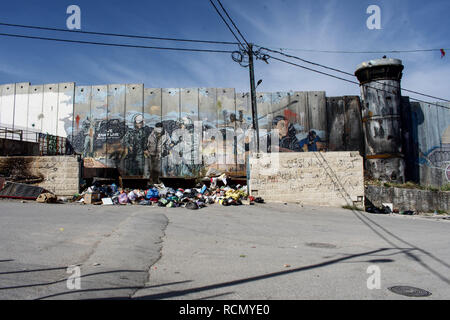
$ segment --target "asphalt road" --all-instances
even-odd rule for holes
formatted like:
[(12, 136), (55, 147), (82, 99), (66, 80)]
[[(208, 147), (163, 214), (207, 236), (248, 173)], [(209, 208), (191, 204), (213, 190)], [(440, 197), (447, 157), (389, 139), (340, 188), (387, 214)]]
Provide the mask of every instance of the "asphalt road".
[[(450, 295), (450, 237), (449, 220), (388, 215), (373, 215), (341, 209), (275, 204), (234, 207), (211, 206), (202, 210), (192, 211), (186, 209), (132, 206), (118, 207), (71, 205), (47, 205), (6, 201), (0, 201), (0, 299), (94, 299), (98, 298), (171, 299), (259, 299), (414, 299), (392, 293), (387, 288), (400, 285), (417, 287), (433, 293), (425, 299), (448, 299)], [(67, 285), (67, 266), (79, 265), (81, 273), (80, 289), (68, 290)], [(380, 289), (368, 289), (369, 268), (375, 266), (380, 272)]]

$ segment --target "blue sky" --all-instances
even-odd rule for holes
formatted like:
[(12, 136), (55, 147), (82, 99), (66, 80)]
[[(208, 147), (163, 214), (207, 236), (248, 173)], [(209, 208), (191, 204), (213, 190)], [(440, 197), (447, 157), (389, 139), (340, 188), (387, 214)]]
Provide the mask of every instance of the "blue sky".
[[(334, 50), (359, 50), (366, 51), (450, 48), (450, 19), (450, 0), (388, 0), (315, 0), (221, 0), (249, 42), (275, 48)], [(144, 83), (146, 87), (226, 87), (245, 92), (249, 90), (248, 70), (233, 62), (229, 54), (217, 53), (190, 53), (102, 47), (0, 37), (0, 83), (27, 82), (34, 84), (65, 82), (75, 82), (79, 85), (90, 85), (120, 83)], [(77, 0), (54, 0), (10, 2), (1, 3), (0, 22), (66, 28), (66, 8), (74, 3), (81, 7), (82, 30), (199, 39), (234, 41), (233, 37), (207, 0), (180, 1), (102, 0), (91, 1)], [(256, 79), (264, 79), (258, 91), (325, 90), (328, 96), (360, 94), (357, 86), (274, 61), (268, 64), (256, 61)], [(442, 60), (439, 52), (393, 54), (388, 56), (402, 59), (405, 66), (403, 87), (442, 97), (449, 98), (450, 53)], [(27, 30), (0, 26), (0, 32), (134, 44), (205, 48), (235, 49), (218, 45), (181, 44), (163, 41), (141, 41)], [(383, 56), (378, 54), (334, 54), (292, 51), (288, 53), (354, 73), (358, 63)], [(373, 4), (381, 6), (381, 30), (370, 30), (366, 27), (367, 7)]]

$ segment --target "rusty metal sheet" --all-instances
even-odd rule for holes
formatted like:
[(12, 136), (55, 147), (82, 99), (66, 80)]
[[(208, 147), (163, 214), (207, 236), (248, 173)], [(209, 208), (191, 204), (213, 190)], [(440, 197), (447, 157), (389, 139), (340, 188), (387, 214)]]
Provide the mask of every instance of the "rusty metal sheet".
[(17, 183), (13, 183), (9, 182), (4, 187), (4, 188), (0, 190), (0, 198), (24, 199), (31, 200), (35, 200), (46, 190), (43, 188), (30, 185)]

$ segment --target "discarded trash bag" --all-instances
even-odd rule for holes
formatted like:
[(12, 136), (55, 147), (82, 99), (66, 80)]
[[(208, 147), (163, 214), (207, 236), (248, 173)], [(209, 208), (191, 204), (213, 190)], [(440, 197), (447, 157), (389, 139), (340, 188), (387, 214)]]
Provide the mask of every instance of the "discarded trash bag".
[(119, 203), (122, 204), (127, 204), (128, 202), (128, 197), (126, 193), (121, 193), (119, 196)]
[(185, 208), (191, 210), (195, 210), (199, 209), (199, 207), (195, 202), (189, 202), (191, 203), (187, 203), (185, 207), (187, 207)]
[(37, 199), (35, 200), (39, 203), (55, 203), (57, 202), (57, 198), (54, 194), (50, 193), (41, 193), (43, 194), (39, 195)]
[(152, 202), (148, 200), (141, 200), (139, 203), (139, 205), (151, 206), (152, 204)]
[(390, 207), (388, 206), (383, 206), (382, 211), (382, 213), (387, 214), (393, 213), (392, 212), (392, 211)]
[(155, 188), (151, 189), (148, 189), (145, 197), (146, 199), (147, 200), (159, 198), (159, 193), (157, 189)]
[(264, 201), (261, 197), (257, 197), (257, 199), (256, 197), (254, 201), (257, 203), (264, 203)]
[(128, 200), (133, 201), (135, 201), (137, 197), (137, 196), (134, 191), (132, 191), (128, 193)]

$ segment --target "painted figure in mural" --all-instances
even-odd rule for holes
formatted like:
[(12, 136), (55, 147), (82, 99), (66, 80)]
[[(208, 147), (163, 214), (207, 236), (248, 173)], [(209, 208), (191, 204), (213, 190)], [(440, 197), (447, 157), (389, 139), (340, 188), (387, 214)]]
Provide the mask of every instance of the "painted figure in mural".
[[(316, 132), (312, 130), (308, 133), (308, 135), (305, 139), (301, 140), (299, 144), (301, 149), (305, 151), (314, 152), (315, 152), (319, 151), (317, 143), (321, 141), (319, 136), (317, 136)], [(307, 148), (306, 150), (304, 149)]]
[(138, 114), (133, 117), (134, 128), (127, 131), (124, 137), (123, 142), (127, 153), (125, 157), (125, 166), (128, 174), (133, 176), (138, 175), (142, 175), (144, 167), (144, 153), (146, 149), (147, 143), (148, 131), (148, 127), (144, 127), (144, 120), (142, 114)]
[(171, 142), (170, 137), (164, 128), (162, 123), (160, 122), (156, 124), (154, 129), (148, 137), (147, 141), (146, 152), (145, 151), (146, 156), (150, 158), (150, 172), (151, 178), (155, 181), (159, 176), (161, 172), (163, 176), (167, 176), (168, 169), (169, 165), (168, 161), (169, 151), (171, 147)]
[(95, 126), (93, 122), (88, 118), (83, 122), (82, 131), (84, 136), (85, 136), (83, 148), (83, 157), (85, 158), (92, 157), (95, 155), (93, 154), (94, 146)]
[[(277, 129), (279, 133), (279, 152), (301, 152), (302, 149), (296, 136), (297, 133), (295, 128), (292, 123), (291, 123), (283, 116), (276, 116), (272, 121), (273, 129)], [(271, 151), (276, 151), (275, 149)]]
[[(178, 140), (180, 144), (176, 151), (179, 152), (179, 156), (182, 162), (176, 165), (176, 173), (175, 171), (176, 176), (184, 177), (193, 175), (195, 172), (194, 159), (195, 145), (196, 143), (194, 135), (194, 125), (192, 120), (188, 117), (184, 117), (179, 124), (180, 129), (186, 130), (187, 134), (186, 136), (180, 136)], [(185, 154), (187, 152), (190, 154)]]

